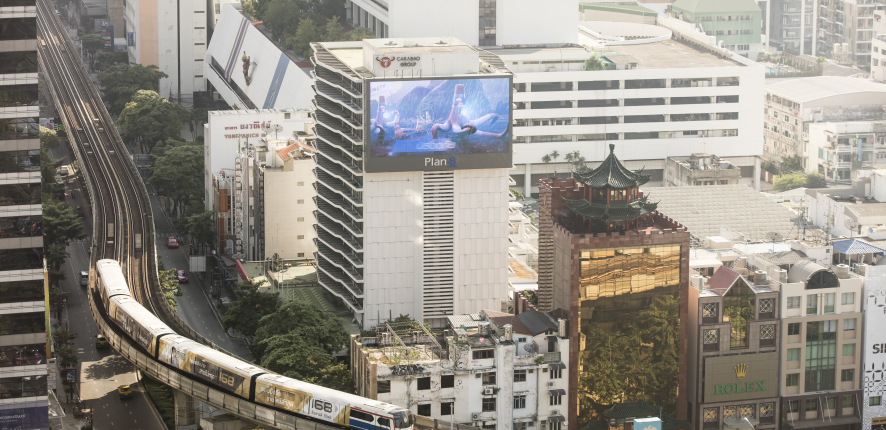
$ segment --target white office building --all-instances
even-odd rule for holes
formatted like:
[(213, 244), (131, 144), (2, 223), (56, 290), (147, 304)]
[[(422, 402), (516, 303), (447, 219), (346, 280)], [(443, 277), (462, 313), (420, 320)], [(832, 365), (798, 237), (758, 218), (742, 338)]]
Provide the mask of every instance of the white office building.
[[(154, 65), (169, 76), (160, 80), (158, 93), (163, 97), (187, 107), (193, 106), (193, 93), (206, 90), (203, 68), (203, 59), (206, 53), (207, 37), (206, 27), (207, 23), (206, 12), (207, 2), (195, 0), (130, 0), (125, 2), (125, 36), (127, 40), (127, 49), (130, 63), (137, 63), (145, 66)], [(124, 29), (114, 29), (120, 33)]]
[(880, 328), (886, 327), (886, 312), (883, 311), (886, 304), (886, 266), (866, 266), (865, 271), (863, 298), (863, 325), (867, 328), (864, 333), (863, 350), (862, 358), (863, 368), (860, 378), (862, 382), (862, 430), (871, 430), (886, 425), (886, 403), (883, 398), (886, 393), (886, 380), (881, 376), (886, 370), (886, 341)]
[(556, 321), (547, 314), (532, 310), (516, 315), (485, 310), (478, 313), (452, 316), (446, 320), (450, 335), (441, 346), (425, 329), (415, 333), (403, 325), (410, 323), (389, 324), (378, 329), (376, 337), (351, 337), (351, 368), (358, 395), (408, 408), (415, 414), (435, 419), (442, 423), (450, 422), (497, 430), (533, 429), (540, 430), (566, 430), (569, 425), (565, 420), (569, 378), (563, 376), (568, 365), (569, 340), (566, 336), (566, 320)]
[[(352, 24), (372, 28), (379, 37), (429, 37), (448, 34), (498, 55), (515, 76), (516, 87), (514, 179), (524, 193), (537, 192), (537, 180), (572, 168), (565, 155), (576, 151), (591, 164), (604, 160), (609, 143), (618, 139), (619, 157), (629, 169), (643, 169), (652, 175), (651, 185), (665, 185), (666, 157), (706, 153), (726, 159), (741, 170), (742, 183), (753, 183), (759, 190), (759, 156), (763, 155), (762, 112), (764, 67), (717, 46), (715, 37), (703, 34), (692, 25), (673, 18), (657, 17), (658, 25), (618, 22), (579, 21), (575, 3), (563, 0), (545, 2), (484, 0), (478, 3), (460, 0), (439, 8), (427, 0), (347, 0), (346, 15)], [(584, 62), (594, 53), (605, 58), (606, 70), (584, 71)], [(560, 155), (546, 163), (541, 159), (555, 151)]]
[[(507, 137), (510, 120), (498, 120), (509, 115), (510, 74), (495, 56), (452, 38), (374, 39), (358, 42), (313, 43), (316, 81), (315, 114), (317, 139), (316, 174), (319, 283), (350, 307), (357, 322), (366, 328), (403, 313), (441, 328), (446, 317), (486, 308), (498, 310), (507, 296), (508, 208), (508, 169), (512, 165)], [(423, 149), (441, 142), (430, 138), (431, 133), (449, 134), (459, 128), (453, 113), (465, 100), (478, 111), (496, 111), (474, 121), (476, 133), (462, 139), (464, 152), (442, 158), (415, 154), (437, 155), (450, 149)], [(496, 153), (472, 154), (474, 139), (505, 139), (489, 145)], [(370, 104), (364, 104), (364, 96), (374, 88)], [(397, 107), (397, 111), (382, 111), (384, 105)], [(378, 116), (364, 115), (364, 108)], [(474, 115), (465, 108), (461, 115)]]

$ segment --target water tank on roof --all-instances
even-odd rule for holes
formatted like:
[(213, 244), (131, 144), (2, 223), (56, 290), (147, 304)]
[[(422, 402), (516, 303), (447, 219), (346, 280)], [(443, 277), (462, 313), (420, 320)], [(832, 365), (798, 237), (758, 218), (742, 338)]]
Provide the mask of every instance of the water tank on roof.
[(776, 269), (774, 270), (773, 271), (773, 276), (775, 281), (782, 283), (786, 283), (787, 281), (787, 276), (788, 272), (786, 270), (782, 269)]
[(856, 273), (860, 276), (864, 277), (867, 269), (868, 265), (864, 263), (859, 263), (855, 265)]
[(754, 279), (754, 285), (759, 286), (767, 285), (767, 279), (766, 272), (762, 270), (756, 270), (753, 277)]
[(839, 279), (845, 279), (849, 278), (850, 268), (848, 265), (844, 264), (839, 264), (833, 267), (834, 274), (835, 273)]

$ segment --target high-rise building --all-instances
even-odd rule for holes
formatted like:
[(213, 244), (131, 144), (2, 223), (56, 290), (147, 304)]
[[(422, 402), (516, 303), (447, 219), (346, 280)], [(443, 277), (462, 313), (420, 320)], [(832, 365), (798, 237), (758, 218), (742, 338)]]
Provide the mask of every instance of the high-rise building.
[(780, 51), (796, 54), (816, 55), (816, 44), (819, 38), (816, 32), (818, 14), (816, 12), (817, 3), (813, 0), (770, 0), (765, 2), (765, 8), (764, 12), (766, 27), (763, 32), (766, 36), (767, 47)]
[(612, 403), (641, 401), (661, 407), (664, 414), (684, 418), (686, 414), (686, 385), (687, 377), (686, 350), (687, 328), (680, 322), (688, 317), (687, 295), (690, 233), (681, 225), (656, 211), (656, 205), (638, 188), (649, 180), (648, 174), (628, 170), (615, 155), (611, 144), (609, 156), (596, 169), (582, 169), (573, 173), (574, 178), (540, 181), (539, 222), (539, 310), (549, 312), (556, 318), (568, 318), (570, 343), (568, 423), (582, 429), (588, 422), (600, 420)]
[(0, 137), (0, 394), (0, 422), (4, 428), (48, 429), (47, 311), (44, 284), (39, 126), (37, 33), (36, 8), (33, 1), (13, 1), (0, 4), (0, 91), (3, 95)]
[(871, 62), (872, 42), (875, 33), (874, 28), (874, 11), (882, 6), (882, 2), (878, 5), (872, 0), (848, 0), (846, 1), (823, 1), (817, 2), (818, 8), (815, 15), (817, 22), (817, 55), (823, 55), (837, 63), (851, 65), (858, 67), (869, 66)]
[(446, 316), (499, 308), (507, 296), (508, 206), (508, 170), (512, 165), (510, 140), (512, 76), (498, 57), (449, 37), (404, 39), (375, 39), (358, 42), (314, 43), (316, 146), (317, 259), (319, 283), (349, 306), (357, 322), (366, 328), (404, 313), (438, 327), (445, 327)]
[(169, 77), (160, 79), (158, 93), (163, 97), (187, 107), (193, 106), (193, 92), (207, 91), (203, 68), (203, 60), (206, 53), (207, 35), (206, 1), (188, 0), (130, 0), (125, 2), (125, 24), (123, 29), (115, 28), (115, 32), (126, 38), (130, 63), (155, 66)]
[(762, 13), (758, 4), (753, 0), (745, 0), (725, 2), (721, 0), (676, 0), (670, 8), (677, 17), (701, 27), (707, 36), (715, 36), (717, 41), (730, 50), (753, 60), (757, 60), (757, 54), (764, 50), (761, 41)]

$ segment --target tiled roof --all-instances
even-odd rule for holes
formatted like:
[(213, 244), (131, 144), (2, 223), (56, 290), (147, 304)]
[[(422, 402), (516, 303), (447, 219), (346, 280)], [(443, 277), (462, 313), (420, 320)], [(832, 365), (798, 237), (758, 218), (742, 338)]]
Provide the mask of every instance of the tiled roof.
[(308, 146), (296, 142), (296, 143), (280, 149), (276, 151), (277, 154), (283, 162), (293, 157), (290, 155), (295, 151), (300, 148), (313, 153), (314, 149)]
[(849, 255), (854, 254), (881, 253), (886, 253), (886, 249), (881, 248), (868, 243), (862, 240), (856, 239), (850, 239), (848, 240), (835, 241), (833, 245), (834, 251)]
[(655, 211), (658, 203), (652, 203), (647, 201), (647, 195), (637, 200), (628, 204), (613, 204), (593, 203), (583, 199), (577, 200), (564, 199), (566, 205), (572, 212), (576, 213), (586, 219), (633, 220)]
[(737, 234), (741, 234), (751, 241), (772, 241), (772, 236), (788, 239), (798, 235), (792, 220), (797, 216), (788, 209), (745, 184), (730, 185), (663, 187), (655, 188), (653, 193), (658, 203), (657, 210), (663, 214), (686, 226), (694, 238), (701, 239), (712, 236), (726, 236), (737, 241), (746, 242)]
[(642, 185), (649, 181), (650, 175), (643, 175), (642, 172), (633, 172), (626, 168), (618, 159), (614, 153), (615, 144), (610, 144), (610, 154), (599, 166), (593, 169), (589, 169), (573, 172), (573, 177), (578, 181), (590, 187), (609, 187), (619, 189), (624, 189)]
[(707, 281), (707, 288), (709, 291), (718, 295), (723, 295), (735, 282), (739, 278), (740, 274), (725, 266), (720, 266), (711, 278)]
[(608, 423), (605, 421), (589, 421), (586, 426), (581, 429), (582, 430), (608, 430)]
[(548, 314), (534, 310), (529, 310), (518, 315), (517, 317), (528, 329), (532, 334), (534, 336), (549, 330), (558, 331), (558, 325)]
[(665, 414), (661, 416), (662, 422), (662, 430), (676, 430), (682, 428), (688, 427), (691, 421), (677, 419)]
[(650, 405), (642, 401), (634, 402), (616, 403), (611, 408), (604, 411), (603, 415), (608, 418), (631, 418), (657, 416), (661, 413), (661, 407)]
[(450, 326), (454, 328), (459, 328), (463, 326), (467, 329), (478, 328), (478, 322), (483, 320), (482, 319), (479, 314), (464, 314), (460, 315), (456, 315), (448, 316), (447, 319)]

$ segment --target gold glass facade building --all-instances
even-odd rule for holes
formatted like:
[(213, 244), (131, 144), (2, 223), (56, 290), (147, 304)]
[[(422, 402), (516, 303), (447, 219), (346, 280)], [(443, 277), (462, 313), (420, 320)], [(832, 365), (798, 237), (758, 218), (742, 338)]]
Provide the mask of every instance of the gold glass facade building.
[[(663, 407), (665, 413), (675, 417), (679, 379), (681, 260), (682, 251), (681, 244), (664, 244), (660, 245), (579, 250), (578, 309), (579, 330), (578, 395), (578, 424), (601, 418), (601, 413), (613, 403), (642, 400), (650, 404)], [(568, 303), (569, 290), (555, 289), (555, 301), (559, 305)]]

